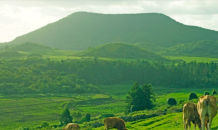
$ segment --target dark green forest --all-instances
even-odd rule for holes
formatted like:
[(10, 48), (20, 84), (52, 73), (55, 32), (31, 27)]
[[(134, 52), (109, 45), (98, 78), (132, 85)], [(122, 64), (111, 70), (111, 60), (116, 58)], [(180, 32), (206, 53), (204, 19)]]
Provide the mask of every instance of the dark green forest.
[(181, 87), (196, 88), (205, 88), (217, 86), (218, 78), (218, 71), (217, 64), (213, 63), (198, 63), (194, 61), (189, 63), (183, 62), (175, 64), (166, 65), (162, 62), (150, 62), (142, 60), (138, 60), (130, 62), (118, 61), (101, 60), (97, 58), (93, 59), (66, 60), (56, 61), (48, 59), (32, 58), (28, 58), (23, 60), (2, 60), (0, 63), (0, 93), (5, 94), (28, 93), (87, 93), (91, 92), (98, 93), (100, 90), (95, 86), (102, 85), (106, 85), (137, 82), (141, 84), (148, 83), (157, 86), (177, 88)]

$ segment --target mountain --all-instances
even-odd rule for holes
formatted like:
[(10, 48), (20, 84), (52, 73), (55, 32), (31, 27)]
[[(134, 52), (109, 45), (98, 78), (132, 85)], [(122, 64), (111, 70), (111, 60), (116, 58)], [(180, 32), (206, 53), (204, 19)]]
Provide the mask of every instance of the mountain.
[(139, 59), (156, 60), (160, 60), (164, 61), (168, 60), (164, 58), (151, 52), (147, 50), (134, 45), (123, 43), (110, 43), (106, 44), (100, 45), (99, 46), (92, 48), (90, 48), (81, 52), (75, 54), (75, 56), (88, 56), (99, 57), (116, 58), (122, 58)]
[(102, 44), (114, 42), (131, 43), (131, 44), (138, 43), (151, 43), (157, 46), (164, 47), (170, 47), (178, 44), (204, 40), (218, 40), (218, 32), (198, 27), (185, 25), (178, 22), (165, 15), (156, 13), (129, 14), (103, 14), (83, 12), (76, 12), (56, 22), (47, 25), (41, 28), (27, 34), (18, 37), (9, 43), (22, 43), (28, 41), (42, 44), (48, 46), (61, 49), (74, 50), (83, 50), (89, 47), (94, 47)]
[(201, 41), (189, 43), (177, 45), (169, 48), (165, 53), (162, 54), (166, 55), (183, 55), (190, 56), (207, 57), (218, 57), (218, 41), (214, 41), (204, 40), (206, 41)]

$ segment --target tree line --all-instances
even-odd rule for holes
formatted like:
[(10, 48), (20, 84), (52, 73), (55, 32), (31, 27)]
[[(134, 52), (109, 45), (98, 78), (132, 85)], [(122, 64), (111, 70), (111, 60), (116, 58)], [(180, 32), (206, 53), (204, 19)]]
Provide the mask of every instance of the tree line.
[(130, 61), (132, 62), (118, 61), (102, 60), (97, 58), (91, 59), (67, 60), (55, 60), (35, 58), (29, 58), (21, 60), (0, 60), (0, 93), (10, 94), (19, 93), (74, 93), (95, 92), (99, 92), (99, 89), (95, 86), (102, 85), (106, 85), (128, 83), (138, 82), (140, 84), (146, 83), (150, 83), (155, 86), (170, 87), (188, 87), (197, 88), (212, 87), (217, 86), (218, 82), (218, 71), (217, 64), (212, 62), (210, 63), (198, 63), (195, 61), (189, 62), (173, 63), (165, 65), (163, 62), (150, 62), (142, 60)]

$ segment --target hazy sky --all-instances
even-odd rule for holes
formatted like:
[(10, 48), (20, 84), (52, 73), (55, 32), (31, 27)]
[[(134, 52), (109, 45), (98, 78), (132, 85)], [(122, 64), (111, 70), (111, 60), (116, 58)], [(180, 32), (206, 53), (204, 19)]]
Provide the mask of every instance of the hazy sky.
[(22, 35), (46, 25), (49, 23), (54, 22), (70, 14), (78, 11), (82, 11), (104, 13), (114, 13), (112, 14), (121, 13), (145, 13), (156, 12), (165, 14), (178, 21), (185, 24), (190, 25), (194, 25), (218, 31), (218, 0), (0, 0), (0, 42), (6, 42), (12, 40), (18, 36)]

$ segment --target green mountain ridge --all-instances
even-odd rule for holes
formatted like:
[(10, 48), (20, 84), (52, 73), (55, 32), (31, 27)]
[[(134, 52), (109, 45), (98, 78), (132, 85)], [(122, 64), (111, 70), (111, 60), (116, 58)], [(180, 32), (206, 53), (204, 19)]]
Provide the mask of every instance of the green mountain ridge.
[(170, 47), (179, 44), (185, 43), (189, 43), (194, 41), (209, 40), (218, 40), (218, 32), (193, 26), (188, 26), (180, 23), (165, 15), (156, 13), (130, 14), (102, 14), (83, 12), (78, 12), (70, 15), (56, 22), (47, 25), (41, 28), (27, 34), (18, 37), (9, 43), (22, 43), (28, 41), (39, 43), (52, 47), (61, 49), (72, 50), (83, 50), (92, 47), (107, 43), (116, 42), (129, 43), (133, 44), (138, 43), (151, 43), (158, 46), (163, 47)]
[(121, 58), (138, 59), (157, 60), (161, 60), (165, 61), (168, 60), (154, 53), (143, 48), (141, 48), (137, 46), (125, 43), (108, 43), (106, 44), (100, 45), (96, 47), (92, 48), (90, 48), (81, 52), (75, 54), (75, 56), (89, 56), (98, 57), (115, 58)]
[(218, 49), (217, 51), (218, 45), (218, 41), (214, 41), (204, 40), (206, 41), (201, 41), (189, 43), (177, 45), (169, 48), (167, 50), (165, 53), (162, 54), (166, 55), (181, 55), (190, 56), (207, 57), (218, 57)]

